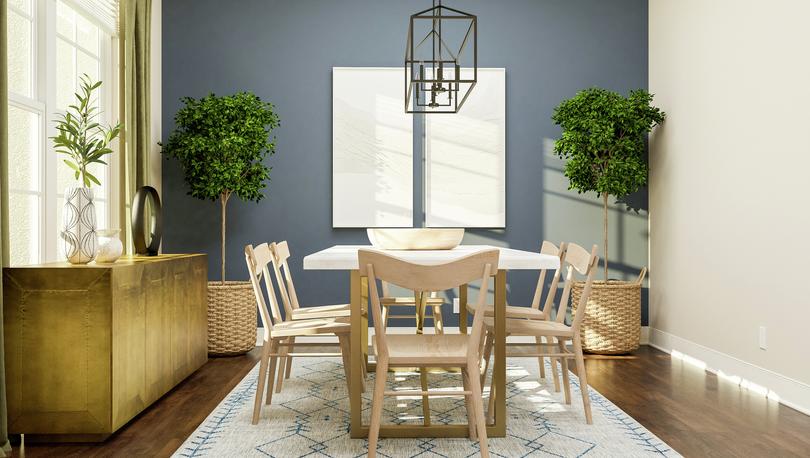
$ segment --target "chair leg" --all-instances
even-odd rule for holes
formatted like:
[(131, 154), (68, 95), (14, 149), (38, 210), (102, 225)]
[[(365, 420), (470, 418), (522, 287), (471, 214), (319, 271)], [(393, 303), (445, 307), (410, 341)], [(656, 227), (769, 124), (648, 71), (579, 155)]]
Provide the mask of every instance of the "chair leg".
[(267, 379), (266, 375), (271, 343), (265, 341), (263, 344), (259, 367), (257, 387), (255, 396), (252, 423), (255, 426), (259, 420), (264, 387)]
[[(423, 395), (422, 398), (423, 422), (424, 426), (431, 426), (430, 409), (429, 398), (427, 395)], [(427, 367), (419, 367), (420, 375), (421, 389), (424, 391), (428, 391), (428, 386)]]
[(420, 295), (415, 295), (415, 300), (417, 328), (416, 331), (417, 334), (424, 334), (424, 327), (426, 311), (426, 308), (422, 302), (421, 298), (423, 293), (418, 294)]
[(347, 389), (348, 393), (351, 393), (350, 361), (350, 353), (349, 342), (347, 336), (342, 335), (338, 335), (339, 347), (340, 347), (342, 360), (347, 383)]
[[(490, 389), (488, 402), (485, 421), (485, 424), (494, 424), (495, 412), (495, 399), (497, 395), (494, 381), (494, 377), (490, 385)], [(483, 383), (481, 386), (483, 387)]]
[[(541, 379), (546, 379), (544, 356), (538, 356), (539, 374)], [(544, 347), (542, 345), (542, 337), (535, 337), (535, 341), (537, 345), (537, 349), (538, 353), (542, 353), (544, 351)]]
[(368, 439), (368, 456), (372, 458), (376, 456), (376, 451), (379, 434), (381, 418), (383, 408), (384, 392), (387, 378), (388, 360), (382, 358), (377, 361), (375, 385), (372, 400), (372, 408)]
[[(471, 394), (465, 396), (465, 405), (468, 418), (469, 438), (472, 440), (477, 440), (476, 422), (480, 420), (475, 417), (475, 412), (472, 405), (473, 399)], [(469, 380), (469, 373), (466, 368), (462, 368), (461, 371), (464, 391), (471, 391)]]
[[(289, 379), (291, 375), (292, 367), (293, 357), (289, 356), (291, 357), (287, 357), (285, 372), (285, 379)], [(290, 343), (294, 343), (295, 341), (295, 337), (291, 337), (290, 339)], [(291, 351), (294, 347), (290, 347)]]
[[(368, 379), (368, 354), (361, 362), (360, 365), (360, 370), (364, 376), (360, 380), (360, 392), (365, 394), (366, 390), (366, 379)], [(347, 343), (345, 348), (350, 348)], [(351, 355), (351, 351), (349, 351), (349, 355)]]
[[(288, 357), (282, 355), (279, 359), (279, 366), (278, 377), (276, 383), (276, 393), (281, 393), (284, 378), (284, 374), (287, 363)], [(292, 347), (290, 346), (283, 346), (281, 353), (285, 355), (291, 351)], [(286, 342), (288, 344), (292, 343), (292, 339), (288, 338)]]
[(444, 334), (443, 321), (441, 306), (439, 305), (434, 305), (433, 308), (434, 326), (436, 334)]
[(585, 414), (587, 424), (592, 424), (593, 423), (589, 396), (586, 370), (584, 362), (584, 357), (580, 337), (577, 333), (573, 338), (573, 342), (577, 372), (579, 379)]
[[(560, 392), (560, 386), (558, 366), (558, 358), (550, 357), (550, 361), (552, 369), (552, 374), (555, 392)], [(553, 343), (553, 338), (548, 336), (545, 338), (546, 342), (550, 344)]]
[[(273, 390), (273, 385), (275, 377), (278, 358), (277, 356), (270, 356), (270, 362), (268, 376), (267, 375), (268, 382), (266, 399), (265, 401), (266, 405), (270, 405), (272, 400)], [(273, 340), (270, 349), (270, 353), (278, 353), (279, 349), (279, 341)]]
[[(483, 407), (482, 390), (480, 382), (479, 384), (480, 376), (479, 369), (476, 360), (474, 364), (468, 364), (469, 378), (473, 401), (473, 408), (476, 418), (482, 420), (485, 418)], [(487, 427), (485, 421), (476, 421), (476, 426), (478, 437), (481, 456), (486, 458), (489, 457), (487, 435)]]
[(383, 306), (381, 311), (382, 313), (382, 318), (383, 326), (386, 330), (387, 329), (389, 321), (389, 306)]
[[(562, 369), (562, 374), (565, 403), (569, 405), (571, 404), (571, 398), (570, 385), (568, 363), (568, 357), (562, 357), (560, 358)], [(564, 353), (566, 350), (564, 340), (560, 338), (557, 338), (558, 346), (560, 353)]]
[(494, 336), (488, 332), (485, 337), (484, 348), (483, 353), (484, 363), (483, 372), (481, 373), (480, 382), (481, 386), (483, 387), (485, 383), (486, 375), (488, 372), (494, 341)]

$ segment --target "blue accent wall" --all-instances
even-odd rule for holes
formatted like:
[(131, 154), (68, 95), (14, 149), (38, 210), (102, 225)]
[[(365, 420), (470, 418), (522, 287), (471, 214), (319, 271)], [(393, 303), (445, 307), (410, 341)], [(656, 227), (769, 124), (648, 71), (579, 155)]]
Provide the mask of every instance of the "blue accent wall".
[[(289, 240), (294, 257), (291, 264), (302, 304), (348, 302), (348, 273), (302, 271), (302, 256), (332, 245), (368, 243), (364, 230), (331, 228), (331, 68), (335, 66), (402, 66), (409, 15), (430, 6), (430, 1), (357, 0), (241, 0), (233, 3), (214, 0), (172, 0), (163, 2), (163, 140), (174, 128), (173, 117), (180, 106), (179, 97), (251, 91), (275, 105), (282, 121), (277, 131), (277, 153), (268, 159), (272, 178), (264, 200), (257, 204), (232, 199), (228, 209), (228, 279), (246, 279), (243, 245), (271, 240)], [(551, 140), (559, 136), (559, 129), (550, 119), (554, 106), (583, 88), (599, 86), (625, 93), (631, 89), (648, 87), (647, 0), (447, 0), (449, 5), (479, 16), (479, 66), (507, 69), (507, 229), (467, 231), (466, 243), (488, 243), (536, 251), (543, 239), (574, 241), (585, 246), (601, 243), (601, 207), (598, 198), (569, 191), (558, 160), (550, 154)], [(187, 196), (181, 171), (173, 161), (163, 163), (164, 252), (208, 252), (211, 279), (219, 279), (219, 203), (199, 201)], [(647, 259), (646, 194), (645, 190), (627, 200), (642, 212), (611, 211), (611, 277), (633, 279)], [(509, 302), (513, 305), (530, 303), (537, 273), (514, 272), (509, 275)], [(646, 290), (641, 321), (647, 323)], [(455, 324), (447, 309), (447, 325)]]

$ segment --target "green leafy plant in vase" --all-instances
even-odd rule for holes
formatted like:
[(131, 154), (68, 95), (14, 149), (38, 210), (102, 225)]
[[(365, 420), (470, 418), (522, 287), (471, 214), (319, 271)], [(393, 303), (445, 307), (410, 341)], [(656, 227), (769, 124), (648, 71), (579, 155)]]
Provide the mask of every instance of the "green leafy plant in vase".
[[(562, 128), (562, 137), (555, 142), (554, 153), (566, 161), (564, 173), (569, 180), (569, 188), (581, 193), (594, 192), (601, 198), (603, 209), (603, 250), (604, 282), (594, 282), (582, 329), (583, 345), (588, 350), (601, 353), (623, 353), (637, 348), (640, 334), (640, 304), (641, 284), (647, 269), (643, 269), (638, 279), (632, 283), (608, 279), (608, 196), (624, 197), (637, 191), (647, 183), (648, 167), (644, 157), (646, 138), (653, 128), (664, 121), (665, 113), (652, 105), (653, 96), (645, 90), (632, 90), (626, 98), (619, 93), (599, 88), (589, 88), (578, 93), (572, 98), (561, 103), (554, 111), (552, 120)], [(578, 302), (580, 288), (574, 287), (574, 305)], [(608, 323), (621, 323), (618, 334)]]
[(81, 77), (79, 92), (75, 93), (76, 103), (70, 105), (64, 113), (58, 113), (55, 127), (58, 134), (51, 138), (56, 152), (64, 156), (63, 161), (73, 172), (79, 186), (68, 187), (65, 191), (65, 202), (63, 212), (63, 226), (61, 234), (64, 255), (70, 263), (85, 264), (94, 259), (97, 251), (96, 218), (92, 185), (101, 185), (100, 180), (91, 172), (90, 167), (94, 164), (107, 165), (104, 158), (112, 153), (111, 144), (119, 135), (121, 128), (120, 124), (104, 126), (98, 122), (99, 111), (94, 96), (95, 91), (101, 87), (102, 81), (93, 82), (86, 74)]
[[(227, 204), (233, 195), (243, 200), (257, 202), (264, 197), (263, 191), (269, 181), (271, 168), (264, 163), (266, 157), (275, 152), (275, 142), (270, 137), (271, 131), (279, 126), (279, 118), (271, 104), (248, 92), (242, 92), (228, 96), (217, 96), (213, 94), (197, 99), (187, 97), (182, 99), (184, 105), (175, 116), (176, 128), (163, 146), (163, 154), (178, 161), (183, 169), (189, 195), (199, 199), (219, 202), (220, 222), (220, 282), (208, 282), (209, 334), (209, 353), (218, 355), (241, 354), (254, 348), (256, 323), (255, 300), (250, 282), (225, 282)], [(226, 342), (221, 336), (232, 333), (235, 328), (243, 338)], [(235, 322), (227, 323), (225, 316), (238, 317)]]

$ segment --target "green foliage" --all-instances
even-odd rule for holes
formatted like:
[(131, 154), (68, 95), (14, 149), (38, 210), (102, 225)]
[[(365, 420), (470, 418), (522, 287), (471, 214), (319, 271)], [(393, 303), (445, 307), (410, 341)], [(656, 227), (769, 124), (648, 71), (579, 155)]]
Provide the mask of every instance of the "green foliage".
[(569, 189), (575, 189), (579, 193), (594, 191), (602, 198), (603, 210), (603, 253), (604, 279), (608, 281), (608, 195), (623, 197), (636, 191), (647, 182), (648, 169), (643, 157), (646, 136), (654, 126), (664, 121), (666, 114), (650, 104), (654, 97), (645, 90), (633, 90), (626, 98), (618, 93), (599, 88), (591, 88), (579, 92), (572, 98), (563, 102), (555, 109), (552, 120), (563, 129), (562, 136), (555, 144), (554, 150), (559, 157), (567, 160), (563, 174), (569, 179)]
[(190, 196), (206, 200), (227, 199), (232, 193), (246, 201), (259, 201), (263, 196), (262, 192), (269, 178), (270, 168), (264, 165), (263, 160), (268, 154), (274, 153), (275, 143), (269, 139), (269, 132), (279, 126), (279, 118), (274, 112), (274, 106), (247, 92), (218, 97), (213, 94), (197, 99), (187, 97), (182, 99), (185, 105), (175, 116), (176, 129), (163, 147), (163, 154), (178, 159), (184, 170)]
[(569, 189), (574, 189), (581, 193), (595, 190), (600, 196), (604, 194), (622, 197), (636, 191), (647, 182), (647, 165), (643, 157), (646, 136), (656, 124), (663, 122), (666, 113), (651, 105), (653, 96), (645, 90), (633, 90), (626, 98), (618, 93), (599, 88), (591, 88), (579, 92), (572, 98), (563, 102), (555, 109), (552, 120), (563, 129), (562, 136), (555, 144), (555, 154), (566, 160), (565, 175), (570, 181)]
[(270, 168), (263, 163), (266, 156), (275, 152), (275, 141), (269, 139), (270, 132), (279, 126), (279, 117), (275, 114), (273, 105), (248, 92), (242, 92), (229, 96), (218, 97), (213, 94), (197, 99), (186, 97), (182, 99), (185, 105), (175, 116), (176, 129), (163, 147), (162, 153), (179, 161), (185, 172), (185, 180), (189, 188), (189, 195), (204, 200), (220, 200), (221, 214), (221, 279), (224, 285), (225, 275), (226, 207), (231, 194), (243, 200), (259, 202), (264, 196), (262, 192), (270, 178)]
[(102, 85), (102, 81), (92, 82), (88, 75), (84, 74), (81, 78), (80, 93), (76, 93), (77, 104), (72, 104), (65, 113), (57, 115), (56, 128), (59, 132), (57, 136), (51, 138), (57, 153), (69, 156), (62, 161), (73, 170), (75, 178), (81, 182), (83, 186), (90, 187), (93, 183), (99, 186), (101, 181), (87, 170), (88, 166), (93, 163), (106, 164), (103, 157), (113, 152), (109, 145), (119, 134), (121, 127), (120, 123), (114, 126), (101, 126), (96, 120), (99, 113), (92, 93)]

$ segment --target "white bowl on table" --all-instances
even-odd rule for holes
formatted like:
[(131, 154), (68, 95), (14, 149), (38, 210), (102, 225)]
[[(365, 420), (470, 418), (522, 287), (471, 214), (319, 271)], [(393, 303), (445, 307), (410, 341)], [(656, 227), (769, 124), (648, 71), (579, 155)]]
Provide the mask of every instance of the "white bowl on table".
[(370, 243), (376, 248), (386, 250), (448, 250), (457, 247), (462, 241), (465, 229), (459, 228), (368, 228), (367, 233)]

